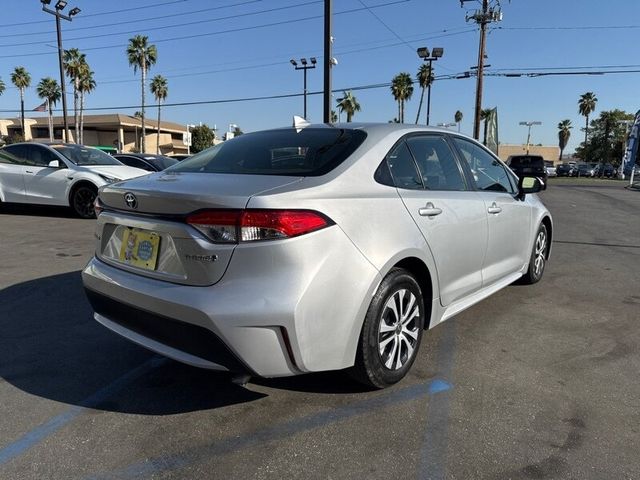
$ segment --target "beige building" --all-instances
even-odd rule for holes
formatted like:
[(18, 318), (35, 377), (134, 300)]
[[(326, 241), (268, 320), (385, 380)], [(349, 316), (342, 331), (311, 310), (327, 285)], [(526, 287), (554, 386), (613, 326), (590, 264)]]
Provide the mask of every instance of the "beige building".
[[(529, 154), (534, 155), (541, 155), (545, 160), (552, 161), (557, 164), (562, 163), (558, 160), (560, 153), (560, 149), (556, 146), (543, 146), (529, 145)], [(511, 155), (522, 155), (527, 153), (526, 145), (522, 144), (517, 145), (503, 144), (499, 144), (499, 158), (505, 162)]]
[[(83, 132), (85, 145), (115, 148), (120, 152), (130, 152), (139, 150), (141, 144), (142, 126), (140, 118), (121, 114), (107, 114), (103, 115), (85, 115)], [(164, 154), (176, 154), (187, 153), (187, 147), (183, 142), (183, 135), (187, 130), (186, 126), (170, 122), (160, 121), (159, 153)], [(25, 141), (49, 141), (48, 116), (33, 118), (25, 118)], [(146, 134), (146, 153), (156, 153), (157, 139), (157, 123), (147, 118), (145, 122)], [(21, 129), (20, 117), (10, 119), (0, 119), (0, 136), (9, 136), (20, 135)], [(62, 141), (63, 137), (63, 121), (61, 116), (53, 118), (55, 140)], [(75, 141), (74, 122), (73, 115), (68, 117), (71, 141)]]

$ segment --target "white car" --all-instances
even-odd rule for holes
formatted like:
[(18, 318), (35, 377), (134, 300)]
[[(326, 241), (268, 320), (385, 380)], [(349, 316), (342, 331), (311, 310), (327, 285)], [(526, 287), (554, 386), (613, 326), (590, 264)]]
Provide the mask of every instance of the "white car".
[(17, 143), (0, 148), (0, 202), (26, 203), (47, 205), (70, 206), (81, 218), (91, 218), (95, 216), (93, 204), (97, 195), (98, 188), (107, 184), (148, 174), (145, 170), (126, 166), (111, 156), (95, 148), (80, 145), (57, 143), (46, 144), (34, 143)]

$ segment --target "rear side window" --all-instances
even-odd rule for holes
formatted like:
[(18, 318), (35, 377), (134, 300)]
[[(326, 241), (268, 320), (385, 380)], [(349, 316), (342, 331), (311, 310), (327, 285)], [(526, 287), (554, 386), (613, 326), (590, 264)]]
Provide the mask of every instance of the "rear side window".
[(422, 176), (422, 180), (427, 190), (437, 190), (460, 191), (466, 190), (466, 186), (457, 162), (444, 137), (431, 135), (429, 136), (418, 136), (407, 138), (407, 144), (415, 159)]
[(305, 128), (298, 131), (290, 129), (265, 131), (245, 134), (201, 152), (171, 167), (166, 171), (185, 172), (248, 174), (294, 176), (317, 176), (326, 174), (335, 168), (353, 153), (362, 143), (366, 137), (366, 133), (360, 130), (328, 128)]
[(424, 187), (414, 159), (405, 142), (403, 141), (396, 146), (387, 156), (386, 161), (390, 170), (394, 183), (397, 188), (407, 189), (422, 190)]

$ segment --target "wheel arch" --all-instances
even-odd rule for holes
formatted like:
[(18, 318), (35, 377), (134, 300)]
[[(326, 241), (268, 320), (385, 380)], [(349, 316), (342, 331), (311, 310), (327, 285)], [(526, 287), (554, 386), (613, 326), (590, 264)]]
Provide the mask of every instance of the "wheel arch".
[(549, 259), (551, 251), (551, 248), (553, 236), (553, 225), (550, 217), (548, 216), (544, 216), (541, 221), (542, 224), (544, 224), (547, 230), (548, 239), (546, 255), (547, 260)]
[(74, 195), (78, 188), (83, 186), (87, 186), (96, 190), (97, 193), (99, 187), (95, 183), (89, 180), (85, 179), (80, 179), (70, 186), (67, 198), (68, 203), (70, 207), (73, 207), (72, 200)]
[(423, 297), (423, 303), (426, 321), (424, 326), (425, 330), (429, 328), (432, 320), (432, 307), (434, 295), (434, 288), (433, 277), (430, 270), (422, 259), (413, 256), (404, 258), (396, 263), (393, 267), (397, 268), (401, 268), (411, 273), (419, 284)]

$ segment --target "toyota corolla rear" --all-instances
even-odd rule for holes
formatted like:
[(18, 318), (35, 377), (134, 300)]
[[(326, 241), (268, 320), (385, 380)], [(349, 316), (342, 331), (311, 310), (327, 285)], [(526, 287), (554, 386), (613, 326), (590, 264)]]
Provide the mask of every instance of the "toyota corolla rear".
[(340, 369), (352, 365), (362, 319), (380, 275), (332, 219), (332, 209), (345, 208), (340, 199), (323, 194), (323, 178), (340, 166), (366, 141), (364, 131), (332, 128), (279, 129), (244, 135), (199, 154), (163, 172), (105, 187), (99, 194), (96, 253), (83, 272), (83, 281), (97, 321), (115, 332), (150, 349), (180, 361), (197, 366), (263, 376), (285, 376), (310, 371)]

